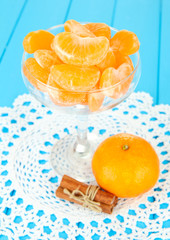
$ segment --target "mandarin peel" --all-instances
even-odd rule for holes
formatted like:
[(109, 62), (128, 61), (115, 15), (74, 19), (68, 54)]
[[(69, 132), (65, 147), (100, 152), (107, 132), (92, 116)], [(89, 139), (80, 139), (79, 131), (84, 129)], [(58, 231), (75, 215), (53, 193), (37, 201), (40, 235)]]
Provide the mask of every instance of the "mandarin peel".
[(122, 149), (125, 151), (129, 149), (129, 146), (127, 145), (123, 145)]
[[(144, 139), (140, 137), (130, 134), (125, 133), (121, 133), (110, 137), (103, 141), (98, 147), (96, 151), (93, 156), (92, 163), (92, 169), (96, 179), (97, 183), (104, 189), (119, 197), (128, 198), (135, 197), (140, 195), (150, 190), (156, 183), (158, 179), (159, 175), (159, 159), (156, 153), (151, 145)], [(128, 146), (128, 149), (122, 149), (123, 146)], [(145, 149), (145, 151), (142, 150)]]

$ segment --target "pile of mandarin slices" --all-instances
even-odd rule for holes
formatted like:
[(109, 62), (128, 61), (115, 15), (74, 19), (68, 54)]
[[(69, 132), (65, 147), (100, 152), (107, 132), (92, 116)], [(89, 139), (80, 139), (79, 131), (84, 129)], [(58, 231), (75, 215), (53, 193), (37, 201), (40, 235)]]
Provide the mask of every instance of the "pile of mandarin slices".
[[(118, 31), (111, 39), (111, 31), (109, 26), (103, 23), (90, 23), (83, 25), (74, 20), (69, 20), (65, 22), (64, 27), (65, 31), (57, 34), (56, 36), (49, 32), (44, 30), (40, 30), (31, 32), (24, 37), (23, 46), (26, 53), (33, 54), (34, 57), (27, 58), (23, 66), (23, 72), (31, 84), (39, 90), (43, 92), (47, 92), (54, 104), (61, 106), (72, 106), (78, 104), (88, 105), (91, 112), (99, 110), (104, 100), (105, 96), (115, 99), (119, 98), (125, 94), (128, 90), (133, 77), (132, 73), (134, 69), (132, 61), (129, 55), (133, 54), (139, 50), (140, 44), (136, 35), (132, 32), (125, 30)], [(124, 78), (126, 81), (121, 82)], [(118, 87), (114, 87), (115, 83)]]

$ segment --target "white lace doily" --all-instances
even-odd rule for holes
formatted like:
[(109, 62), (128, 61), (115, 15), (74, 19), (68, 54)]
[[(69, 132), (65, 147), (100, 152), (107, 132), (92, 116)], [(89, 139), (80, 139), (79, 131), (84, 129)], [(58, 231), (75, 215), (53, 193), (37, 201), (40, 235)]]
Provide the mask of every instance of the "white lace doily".
[[(169, 239), (168, 231), (170, 227), (170, 213), (169, 208), (170, 200), (170, 194), (169, 189), (170, 183), (168, 175), (170, 167), (170, 106), (164, 105), (152, 106), (152, 99), (147, 93), (133, 93), (127, 100), (115, 108), (98, 115), (91, 115), (89, 121), (89, 134), (95, 133), (100, 135), (103, 139), (118, 132), (129, 132), (143, 137), (150, 142), (155, 149), (159, 157), (161, 171), (158, 183), (153, 189), (137, 198), (129, 199), (121, 199), (115, 208), (112, 215), (103, 214), (98, 214), (74, 204), (56, 198), (54, 193), (59, 183), (61, 178), (51, 169), (49, 161), (49, 153), (53, 145), (61, 138), (76, 131), (76, 122), (72, 116), (60, 115), (59, 112), (52, 112), (38, 102), (29, 94), (20, 96), (15, 100), (13, 108), (0, 108), (0, 155), (1, 159), (0, 164), (0, 239), (7, 239), (22, 240), (29, 239), (42, 240), (51, 239), (85, 240), (132, 239)], [(28, 162), (23, 149), (27, 149), (27, 155), (29, 154), (31, 160)], [(37, 149), (36, 156), (32, 156), (31, 148)], [(34, 140), (30, 142), (28, 135)]]

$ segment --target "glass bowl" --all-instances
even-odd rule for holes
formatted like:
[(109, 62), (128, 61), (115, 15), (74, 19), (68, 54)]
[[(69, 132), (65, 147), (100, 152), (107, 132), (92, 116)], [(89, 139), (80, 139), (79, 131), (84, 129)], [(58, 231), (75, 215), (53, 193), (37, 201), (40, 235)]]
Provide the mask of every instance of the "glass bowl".
[[(51, 151), (50, 159), (51, 165), (56, 172), (61, 176), (66, 174), (80, 181), (86, 182), (94, 180), (94, 178), (91, 167), (91, 162), (94, 152), (101, 140), (98, 135), (92, 136), (87, 134), (88, 119), (91, 114), (100, 114), (104, 111), (112, 108), (119, 104), (123, 101), (133, 92), (137, 85), (141, 75), (141, 69), (140, 56), (138, 52), (130, 56), (133, 63), (134, 69), (129, 76), (109, 88), (97, 89), (93, 89), (89, 91), (68, 91), (56, 88), (43, 83), (31, 75), (25, 64), (26, 59), (34, 56), (25, 52), (24, 52), (22, 60), (22, 76), (25, 84), (31, 94), (44, 105), (59, 113), (68, 114), (75, 115), (77, 123), (77, 134), (68, 136), (56, 142)], [(64, 25), (58, 25), (47, 30), (55, 35), (64, 31)], [(110, 26), (112, 36), (118, 31)], [(60, 150), (64, 148), (64, 152)]]

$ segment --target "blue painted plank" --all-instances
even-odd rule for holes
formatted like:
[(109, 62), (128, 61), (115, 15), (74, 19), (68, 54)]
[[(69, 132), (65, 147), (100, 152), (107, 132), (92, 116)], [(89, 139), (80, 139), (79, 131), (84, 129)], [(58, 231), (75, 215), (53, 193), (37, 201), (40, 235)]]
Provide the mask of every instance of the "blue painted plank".
[(72, 19), (76, 20), (80, 22), (103, 22), (109, 25), (111, 25), (112, 21), (112, 16), (115, 6), (115, 4), (116, 0), (93, 0), (94, 1), (88, 0), (83, 1), (77, 0), (73, 0), (68, 16), (68, 19)]
[(120, 29), (127, 29), (136, 33), (140, 41), (141, 45), (140, 50), (142, 66), (142, 75), (140, 81), (136, 90), (144, 91), (149, 92), (154, 99), (154, 103), (156, 103), (157, 95), (157, 91), (158, 59), (159, 36), (159, 32), (160, 2), (162, 0), (118, 0), (117, 5), (116, 12), (114, 20), (114, 27)]
[(170, 26), (170, 1), (168, 0), (164, 0), (162, 3), (162, 12), (161, 35), (160, 55), (160, 59), (159, 84), (159, 88), (158, 97), (159, 103), (168, 104), (166, 103), (170, 104)]
[(10, 35), (15, 27), (16, 24), (24, 7), (25, 3), (25, 1), (17, 0), (10, 0), (10, 2), (6, 0), (1, 0), (0, 3), (0, 59), (4, 50), (7, 45), (10, 38)]
[(22, 42), (25, 36), (28, 32), (33, 31), (39, 29), (46, 29), (52, 26), (63, 23), (68, 12), (67, 12), (70, 2), (69, 0), (60, 1), (60, 0), (43, 1), (39, 0), (33, 1), (35, 0), (29, 0), (22, 15), (18, 24), (4, 56), (0, 65), (1, 78), (0, 97), (0, 106), (11, 106), (13, 101), (18, 95), (23, 93), (27, 91), (22, 80), (21, 73), (21, 59), (23, 51)]

